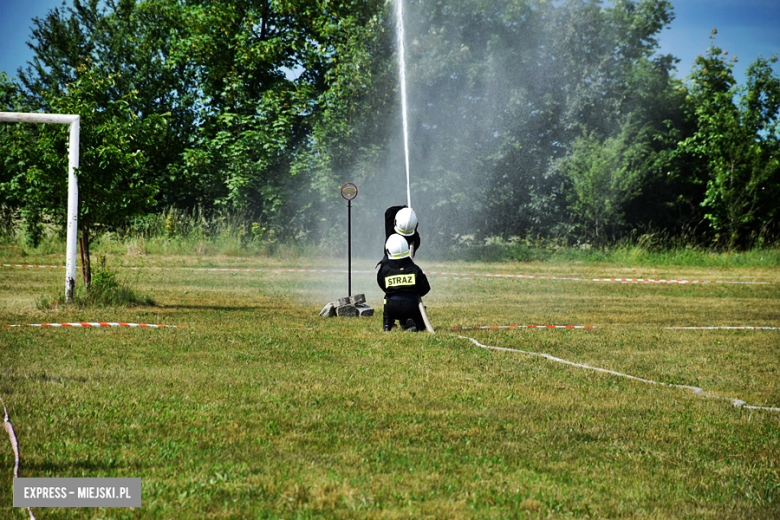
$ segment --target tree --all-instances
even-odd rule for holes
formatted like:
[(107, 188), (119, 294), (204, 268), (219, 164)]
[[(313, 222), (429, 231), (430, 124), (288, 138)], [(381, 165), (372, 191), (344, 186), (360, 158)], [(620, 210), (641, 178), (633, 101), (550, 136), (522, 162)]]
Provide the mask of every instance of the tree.
[[(165, 134), (166, 122), (162, 115), (151, 114), (142, 119), (130, 109), (134, 102), (134, 91), (122, 97), (117, 94), (117, 78), (113, 75), (104, 77), (96, 70), (84, 65), (77, 69), (79, 78), (69, 85), (67, 91), (56, 96), (48, 94), (45, 101), (56, 113), (77, 114), (81, 116), (80, 145), (80, 165), (77, 171), (79, 186), (79, 221), (80, 243), (82, 248), (85, 285), (89, 289), (91, 285), (91, 267), (89, 246), (99, 229), (111, 229), (125, 222), (128, 217), (141, 214), (153, 207), (157, 186), (149, 170), (143, 150)], [(26, 174), (27, 189), (26, 197), (51, 214), (64, 220), (67, 207), (66, 144), (66, 130), (59, 125), (43, 125), (35, 147), (38, 159), (34, 165), (29, 165)]]
[(586, 128), (604, 140), (618, 136), (629, 118), (646, 136), (663, 129), (663, 122), (673, 111), (663, 102), (673, 98), (669, 72), (674, 58), (655, 56), (658, 32), (672, 20), (671, 3), (662, 0), (616, 1), (605, 7), (598, 0), (569, 0), (561, 2), (472, 0), (456, 3), (424, 1), (410, 4), (409, 49), (410, 107), (412, 159), (419, 205), (435, 209), (430, 227), (442, 231), (441, 240), (446, 244), (455, 234), (514, 235), (535, 232), (549, 235), (562, 231), (561, 223), (567, 220), (566, 180), (555, 166)]
[(636, 126), (627, 121), (620, 134), (602, 141), (595, 132), (585, 132), (572, 143), (570, 155), (560, 161), (558, 168), (560, 172), (568, 181), (566, 190), (568, 206), (577, 224), (583, 227), (582, 235), (600, 245), (617, 236), (625, 224), (625, 213), (630, 203), (640, 194), (644, 179), (651, 165), (652, 150), (648, 144), (648, 140)]
[[(380, 122), (387, 109), (381, 97), (371, 96), (375, 72), (389, 68), (390, 45), (383, 45), (385, 7), (378, 0), (331, 3), (326, 1), (280, 2), (249, 0), (171, 2), (164, 0), (73, 0), (73, 6), (54, 9), (44, 18), (34, 20), (32, 46), (37, 56), (20, 75), (25, 92), (34, 109), (53, 110), (48, 101), (66, 93), (68, 86), (79, 79), (79, 65), (90, 59), (90, 69), (113, 78), (117, 93), (142, 120), (151, 114), (168, 113), (169, 129), (151, 148), (142, 150), (158, 187), (157, 204), (203, 205), (251, 212), (265, 220), (281, 220), (302, 226), (314, 219), (304, 208), (314, 206), (324, 186), (337, 183), (337, 171), (361, 157), (375, 157), (378, 144), (366, 144), (367, 135), (382, 135)], [(307, 194), (298, 206), (286, 204), (294, 190)], [(392, 93), (392, 84), (382, 84), (385, 94)]]
[(696, 68), (690, 76), (689, 109), (697, 124), (696, 132), (679, 143), (678, 153), (691, 155), (706, 164), (706, 191), (701, 204), (707, 211), (705, 216), (714, 232), (716, 241), (730, 248), (747, 245), (751, 238), (756, 239), (763, 229), (776, 225), (778, 216), (776, 200), (780, 193), (780, 80), (770, 67), (778, 58), (765, 59), (759, 57), (747, 68), (747, 86), (737, 86), (731, 71), (736, 58), (727, 58), (728, 53), (715, 46), (713, 41), (706, 54), (696, 59)]
[[(312, 217), (324, 186), (336, 187), (340, 168), (360, 157), (368, 126), (360, 120), (372, 107), (373, 72), (387, 67), (376, 44), (383, 30), (382, 4), (376, 0), (333, 3), (321, 0), (294, 2), (272, 2), (265, 0), (233, 0), (222, 2), (197, 1), (185, 5), (184, 37), (178, 41), (177, 60), (193, 63), (200, 80), (201, 125), (179, 171), (200, 184), (214, 206), (252, 212), (259, 218), (274, 224), (284, 221), (289, 228), (305, 228), (314, 221)], [(305, 194), (290, 204), (295, 192)]]
[[(33, 198), (29, 197), (33, 190), (26, 181), (26, 170), (31, 165), (36, 164), (37, 158), (33, 148), (39, 129), (37, 125), (14, 123), (0, 123), (0, 174), (0, 204), (10, 208), (18, 209), (24, 219), (25, 241), (29, 247), (38, 247), (43, 235), (42, 218), (42, 208)], [(0, 71), (0, 112), (30, 112), (29, 108), (17, 84), (7, 80), (6, 74)]]
[[(54, 8), (45, 17), (33, 19), (31, 40), (28, 44), (35, 54), (31, 63), (19, 72), (20, 83), (31, 110), (53, 111), (49, 101), (67, 92), (68, 86), (80, 79), (80, 70), (88, 70), (103, 77), (111, 76), (116, 100), (123, 99), (139, 118), (155, 114), (167, 114), (168, 131), (143, 150), (150, 170), (156, 175), (155, 184), (160, 186), (156, 201), (158, 206), (174, 204), (193, 204), (200, 199), (190, 180), (177, 177), (181, 155), (190, 145), (197, 115), (195, 106), (197, 86), (192, 64), (171, 59), (176, 43), (181, 36), (185, 13), (180, 3), (163, 0), (73, 0), (71, 7)], [(80, 68), (88, 61), (90, 65), (87, 69)]]
[[(407, 60), (414, 205), (431, 209), (424, 217), (430, 243), (448, 244), (456, 234), (513, 235), (528, 233), (574, 237), (576, 233), (617, 237), (627, 229), (643, 225), (694, 226), (701, 219), (707, 169), (693, 153), (670, 153), (699, 128), (697, 116), (682, 109), (687, 92), (669, 76), (676, 59), (657, 55), (657, 35), (674, 18), (669, 0), (518, 0), (467, 0), (456, 3), (422, 0), (406, 4)], [(90, 58), (90, 69), (114, 82), (113, 100), (125, 103), (142, 120), (154, 114), (168, 114), (168, 131), (141, 147), (146, 165), (145, 182), (158, 187), (156, 205), (173, 204), (244, 211), (270, 226), (300, 237), (334, 215), (325, 200), (344, 180), (359, 182), (363, 193), (405, 196), (395, 42), (389, 5), (378, 0), (351, 0), (333, 3), (326, 0), (194, 0), (180, 3), (166, 0), (73, 0), (73, 7), (55, 10), (34, 24), (35, 60), (22, 75), (23, 90), (34, 109), (45, 109), (80, 78), (79, 65)], [(585, 188), (603, 177), (611, 191), (600, 195)], [(754, 214), (768, 215), (773, 210), (759, 197)], [(588, 149), (595, 154), (591, 161), (582, 156)]]

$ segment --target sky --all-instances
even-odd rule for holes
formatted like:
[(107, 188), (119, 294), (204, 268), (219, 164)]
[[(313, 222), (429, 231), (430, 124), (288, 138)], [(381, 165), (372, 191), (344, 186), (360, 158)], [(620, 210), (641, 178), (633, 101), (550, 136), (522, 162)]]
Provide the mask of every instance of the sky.
[[(780, 0), (672, 0), (676, 17), (669, 28), (662, 31), (659, 40), (661, 54), (671, 54), (679, 58), (677, 77), (684, 78), (690, 73), (690, 67), (697, 55), (705, 53), (710, 43), (709, 38), (713, 27), (719, 31), (715, 41), (718, 47), (739, 58), (734, 70), (737, 81), (743, 83), (746, 67), (758, 56), (770, 57), (776, 53), (780, 56)], [(30, 37), (33, 16), (43, 18), (48, 11), (63, 4), (63, 0), (0, 0), (0, 70), (5, 71), (9, 78), (16, 76), (16, 71), (34, 56), (25, 43)], [(774, 64), (774, 70), (780, 72), (780, 64)]]
[[(718, 33), (715, 37), (715, 45), (733, 56), (737, 55), (737, 62), (734, 68), (735, 78), (739, 83), (744, 83), (744, 75), (747, 68), (760, 54), (767, 59), (776, 53), (780, 59), (780, 0), (672, 0), (675, 16), (669, 28), (662, 31), (659, 40), (660, 45), (659, 54), (673, 54), (681, 60), (677, 65), (677, 78), (684, 78), (690, 73), (693, 62), (698, 55), (705, 54), (709, 46), (712, 29), (717, 29)], [(780, 64), (774, 64), (773, 69), (780, 74)]]

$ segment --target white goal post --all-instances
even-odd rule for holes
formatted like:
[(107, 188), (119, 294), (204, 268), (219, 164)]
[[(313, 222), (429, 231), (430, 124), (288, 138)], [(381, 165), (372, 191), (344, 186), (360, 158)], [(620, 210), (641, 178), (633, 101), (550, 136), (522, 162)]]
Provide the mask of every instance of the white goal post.
[(68, 169), (68, 199), (67, 222), (66, 267), (65, 300), (69, 301), (72, 297), (75, 286), (76, 272), (76, 261), (78, 233), (78, 186), (75, 171), (79, 165), (80, 115), (67, 115), (39, 113), (20, 113), (0, 112), (0, 122), (45, 123), (69, 124)]

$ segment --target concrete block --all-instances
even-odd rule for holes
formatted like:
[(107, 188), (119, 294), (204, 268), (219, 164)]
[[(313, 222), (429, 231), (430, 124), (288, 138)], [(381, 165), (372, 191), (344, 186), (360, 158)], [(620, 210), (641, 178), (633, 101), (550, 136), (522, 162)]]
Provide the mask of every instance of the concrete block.
[(325, 306), (319, 314), (324, 317), (333, 317), (337, 316), (344, 317), (373, 316), (374, 310), (369, 306), (365, 304), (365, 294), (358, 294), (351, 297), (340, 298), (325, 305)]
[(354, 317), (358, 316), (358, 310), (356, 306), (351, 304), (337, 306), (336, 311), (337, 316), (344, 317)]
[(332, 302), (327, 304), (326, 304), (324, 308), (320, 311), (319, 315), (325, 317), (334, 317), (336, 314), (336, 309), (333, 304)]
[(369, 317), (369, 316), (373, 316), (374, 313), (374, 309), (367, 305), (363, 304), (357, 304), (356, 307), (358, 311), (358, 315), (362, 317), (364, 316)]

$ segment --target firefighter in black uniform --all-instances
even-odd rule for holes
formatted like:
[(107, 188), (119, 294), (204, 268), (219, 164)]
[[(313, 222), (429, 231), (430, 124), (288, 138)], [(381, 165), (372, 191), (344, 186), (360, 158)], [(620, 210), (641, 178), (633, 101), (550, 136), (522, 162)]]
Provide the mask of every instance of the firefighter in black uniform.
[(424, 329), (425, 325), (418, 304), (418, 298), (426, 295), (431, 290), (426, 276), (420, 268), (411, 260), (408, 241), (400, 235), (394, 234), (387, 240), (385, 250), (386, 256), (379, 262), (380, 268), (377, 274), (377, 283), (385, 293), (383, 317), (383, 331), (391, 331), (397, 319), (403, 330), (414, 332)]
[(385, 211), (385, 227), (386, 241), (393, 234), (397, 233), (404, 237), (414, 252), (412, 256), (417, 252), (420, 246), (420, 236), (417, 230), (418, 222), (415, 212), (410, 208), (403, 206), (392, 206)]

